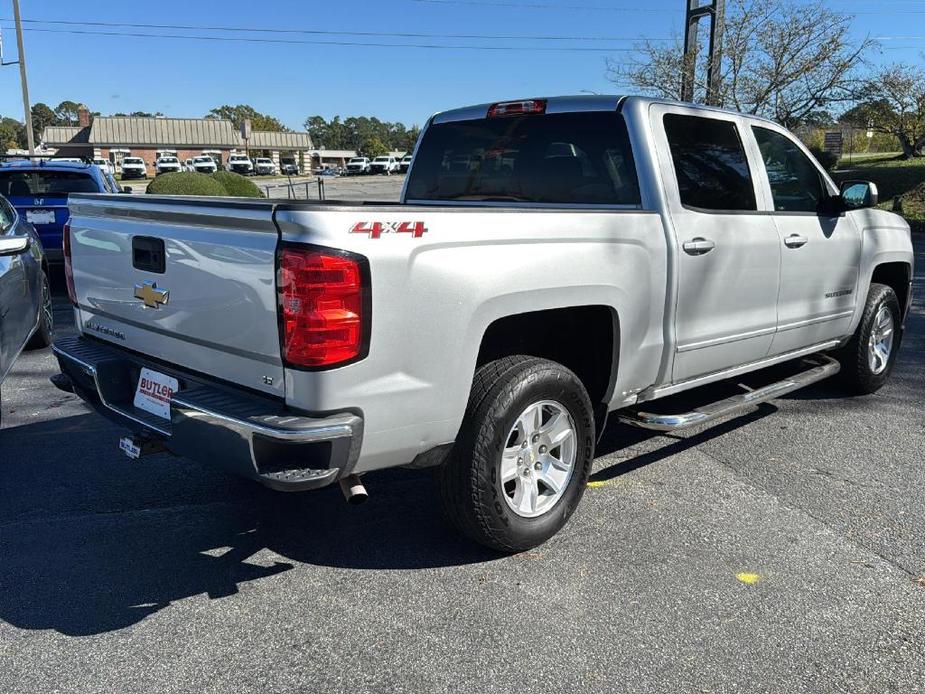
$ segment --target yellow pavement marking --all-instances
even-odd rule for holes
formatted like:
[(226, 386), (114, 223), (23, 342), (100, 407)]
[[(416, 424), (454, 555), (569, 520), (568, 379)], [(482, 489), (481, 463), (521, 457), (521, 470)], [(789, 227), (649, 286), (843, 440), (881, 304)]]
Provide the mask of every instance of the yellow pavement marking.
[(746, 572), (740, 572), (736, 574), (736, 577), (739, 581), (748, 585), (753, 585), (757, 583), (760, 579), (760, 575), (756, 573)]
[(598, 488), (608, 486), (615, 482), (612, 480), (602, 480), (598, 481), (589, 481), (587, 484), (587, 488)]

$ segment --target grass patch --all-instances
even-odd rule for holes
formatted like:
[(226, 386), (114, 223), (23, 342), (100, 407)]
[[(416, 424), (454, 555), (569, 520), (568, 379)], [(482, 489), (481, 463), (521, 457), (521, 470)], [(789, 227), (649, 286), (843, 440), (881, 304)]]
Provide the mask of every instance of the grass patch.
[(902, 214), (908, 220), (914, 231), (925, 232), (925, 182), (913, 190), (902, 197)]
[(882, 157), (873, 157), (850, 164), (843, 159), (832, 175), (837, 182), (852, 179), (868, 180), (876, 183), (880, 194), (881, 208), (892, 209), (894, 199), (900, 197), (903, 214), (914, 231), (925, 232), (925, 156), (906, 160), (887, 155)]

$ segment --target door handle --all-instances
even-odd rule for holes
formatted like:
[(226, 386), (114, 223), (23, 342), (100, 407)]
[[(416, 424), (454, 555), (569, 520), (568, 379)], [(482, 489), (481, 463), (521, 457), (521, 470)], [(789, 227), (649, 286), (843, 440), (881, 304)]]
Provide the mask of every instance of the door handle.
[(797, 248), (801, 247), (806, 244), (809, 240), (805, 237), (797, 234), (792, 234), (784, 239), (784, 244), (789, 248)]
[(684, 242), (682, 245), (683, 250), (690, 255), (702, 255), (709, 252), (715, 248), (715, 243), (711, 240), (700, 237), (695, 237), (694, 239)]

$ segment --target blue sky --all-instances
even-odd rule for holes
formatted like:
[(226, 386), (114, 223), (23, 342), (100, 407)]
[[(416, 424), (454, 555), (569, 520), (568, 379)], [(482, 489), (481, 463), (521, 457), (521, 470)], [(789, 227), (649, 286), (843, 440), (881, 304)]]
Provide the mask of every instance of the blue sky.
[[(514, 47), (628, 48), (640, 37), (669, 38), (680, 32), (684, 0), (184, 0), (129, 1), (81, 0), (20, 0), (24, 20), (162, 24), (382, 33), (378, 38), (346, 35), (100, 27), (27, 23), (29, 29), (112, 32), (115, 36), (27, 31), (25, 37), (31, 99), (54, 105), (65, 99), (82, 101), (103, 114), (119, 111), (160, 111), (170, 116), (199, 117), (216, 105), (247, 103), (298, 130), (308, 115), (374, 115), (383, 119), (421, 124), (431, 113), (460, 105), (519, 97), (578, 93), (584, 90), (607, 93), (624, 91), (606, 80), (605, 58), (626, 59), (626, 52), (432, 49), (368, 46), (369, 42)], [(925, 0), (830, 0), (832, 9), (864, 12), (855, 19), (855, 34), (919, 36), (886, 41), (882, 45), (906, 47), (885, 52), (875, 60), (922, 62), (925, 49)], [(358, 46), (210, 41), (126, 36), (125, 32), (246, 37), (284, 41), (338, 41), (364, 44)], [(395, 33), (608, 37), (602, 41), (535, 41), (396, 37)], [(0, 114), (22, 118), (18, 70), (11, 66), (0, 68)], [(2, 22), (5, 59), (15, 56), (15, 36), (10, 22)], [(0, 0), (0, 19), (12, 18), (11, 0)]]

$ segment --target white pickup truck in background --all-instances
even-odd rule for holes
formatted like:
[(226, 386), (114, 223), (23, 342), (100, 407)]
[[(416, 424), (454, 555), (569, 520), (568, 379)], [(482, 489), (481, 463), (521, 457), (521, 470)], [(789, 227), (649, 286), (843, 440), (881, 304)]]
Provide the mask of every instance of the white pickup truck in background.
[[(912, 254), (909, 226), (898, 216), (876, 208), (877, 189), (865, 181), (836, 185), (796, 138), (775, 123), (727, 111), (638, 97), (589, 96), (536, 99), (480, 105), (437, 114), (426, 123), (399, 203), (286, 202), (73, 194), (66, 255), (68, 286), (80, 334), (55, 344), (66, 387), (129, 431), (122, 445), (133, 457), (163, 449), (287, 490), (314, 489), (338, 482), (351, 502), (366, 497), (359, 475), (398, 465), (434, 466), (446, 515), (465, 535), (493, 548), (514, 552), (544, 542), (565, 524), (581, 498), (608, 412), (633, 425), (664, 431), (710, 422), (836, 374), (848, 393), (871, 393), (883, 385), (894, 365), (911, 296)], [(785, 362), (789, 375), (762, 387), (667, 415), (649, 402)]]
[(229, 171), (243, 175), (250, 175), (254, 173), (254, 167), (253, 163), (247, 155), (243, 154), (230, 154), (227, 163), (227, 168)]
[(370, 173), (370, 160), (365, 157), (354, 157), (349, 160), (346, 167), (346, 171), (347, 175), (361, 175)]
[(370, 173), (375, 174), (383, 174), (390, 175), (399, 171), (400, 166), (398, 160), (391, 156), (379, 156), (372, 160), (370, 164)]
[(167, 173), (181, 172), (184, 169), (179, 160), (176, 156), (169, 155), (158, 157), (155, 163), (156, 175)]
[(140, 157), (124, 157), (121, 162), (121, 176), (123, 180), (131, 178), (140, 178), (147, 179), (147, 166), (144, 160)]
[(261, 175), (276, 175), (276, 167), (271, 158), (255, 158), (254, 165), (256, 174)]

